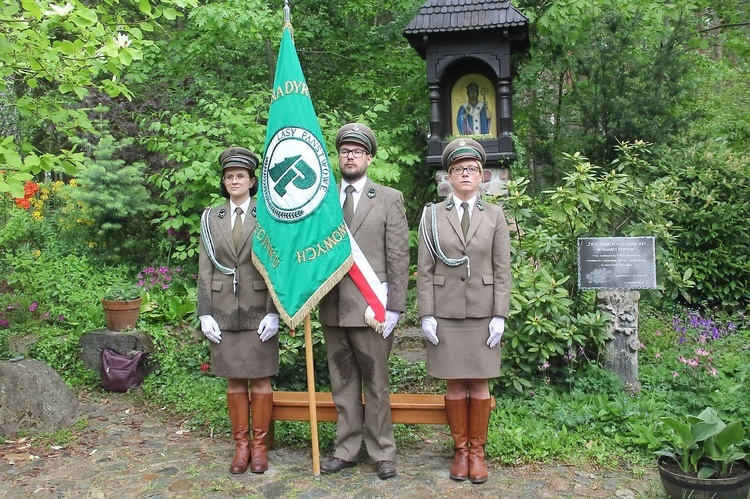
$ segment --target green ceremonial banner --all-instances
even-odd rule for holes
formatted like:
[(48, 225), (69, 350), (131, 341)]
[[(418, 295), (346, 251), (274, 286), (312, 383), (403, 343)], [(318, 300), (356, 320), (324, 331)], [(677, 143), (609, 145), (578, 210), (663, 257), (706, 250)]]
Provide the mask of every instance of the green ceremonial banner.
[(272, 92), (264, 154), (257, 205), (257, 223), (253, 240), (253, 262), (264, 277), (281, 318), (292, 328), (296, 327), (319, 301), (348, 271), (352, 264), (351, 246), (322, 134), (291, 35), (291, 25), (286, 25), (283, 33)]

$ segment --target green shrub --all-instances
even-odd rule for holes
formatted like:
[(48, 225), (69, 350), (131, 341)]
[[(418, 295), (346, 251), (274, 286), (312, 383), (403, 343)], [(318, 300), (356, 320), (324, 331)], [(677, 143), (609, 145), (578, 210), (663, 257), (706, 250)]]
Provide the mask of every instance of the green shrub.
[[(523, 394), (511, 393), (498, 400), (498, 407), (491, 415), (486, 451), (490, 458), (509, 465), (525, 463), (563, 461), (571, 464), (590, 462), (609, 468), (621, 465), (619, 459), (627, 459), (630, 464), (645, 464), (653, 461), (653, 452), (661, 446), (661, 437), (656, 424), (657, 418), (665, 414), (651, 397), (638, 398), (623, 395), (621, 384), (612, 375), (595, 366), (589, 366), (579, 372), (576, 385), (572, 391), (566, 386), (557, 384), (555, 379), (533, 385), (532, 389)], [(602, 379), (606, 379), (605, 383), (599, 384)]]
[[(630, 172), (654, 168), (639, 157), (647, 154), (646, 144), (621, 144), (620, 156), (608, 172), (579, 155), (566, 156), (572, 167), (561, 186), (545, 192), (544, 198), (533, 198), (525, 193), (530, 181), (522, 178), (507, 182), (508, 196), (502, 200), (511, 231), (511, 268), (513, 284), (509, 322), (504, 336), (502, 376), (491, 383), (521, 391), (530, 387), (534, 378), (563, 375), (571, 378), (579, 368), (597, 359), (607, 337), (605, 326), (607, 318), (597, 309), (594, 292), (579, 290), (577, 283), (577, 238), (632, 235), (656, 235), (663, 239), (671, 237), (668, 225), (658, 215), (660, 203), (640, 177)], [(670, 273), (662, 273), (673, 288), (681, 288), (690, 284)], [(668, 263), (668, 255), (663, 249), (660, 254), (662, 264)]]
[(692, 268), (695, 286), (686, 298), (693, 304), (705, 303), (710, 306), (737, 307), (741, 309), (747, 305), (750, 294), (750, 254), (747, 249), (750, 245), (750, 229), (746, 221), (750, 218), (750, 157), (746, 154), (739, 154), (716, 143), (708, 142), (685, 148), (665, 151), (661, 162), (665, 175), (662, 180), (665, 192), (674, 202), (665, 208), (665, 215), (673, 224), (681, 229), (680, 238), (668, 244), (677, 268)]
[[(172, 259), (181, 262), (197, 256), (201, 212), (205, 206), (213, 205), (222, 200), (219, 189), (220, 175), (217, 160), (220, 150), (230, 145), (242, 145), (259, 153), (262, 149), (266, 131), (258, 122), (258, 109), (267, 108), (264, 96), (265, 86), (250, 82), (246, 80), (242, 98), (214, 88), (204, 88), (193, 106), (180, 108), (179, 113), (151, 123), (151, 117), (147, 118), (144, 123), (148, 130), (147, 147), (152, 153), (163, 154), (170, 167), (161, 169), (147, 178), (148, 182), (160, 195), (154, 222), (165, 231), (177, 231), (181, 236), (169, 241), (169, 250)], [(216, 119), (220, 113), (223, 119)]]
[(5, 254), (0, 264), (5, 271), (8, 285), (18, 293), (32, 298), (54, 318), (62, 317), (68, 328), (85, 329), (95, 329), (103, 326), (104, 320), (100, 299), (104, 294), (110, 282), (122, 282), (134, 278), (128, 277), (130, 270), (126, 267), (97, 267), (85, 256), (56, 254), (48, 251), (34, 251), (21, 249), (14, 253)]
[[(37, 192), (28, 198), (29, 208), (21, 209), (11, 203), (6, 202), (4, 223), (0, 226), (0, 246), (7, 252), (15, 252), (20, 250), (46, 252), (62, 255), (72, 254), (86, 256), (93, 260), (101, 259), (101, 248), (97, 247), (95, 241), (89, 237), (91, 222), (85, 217), (83, 207), (71, 198), (72, 192), (79, 188), (76, 180), (72, 179), (68, 184), (61, 181), (39, 183)], [(1, 201), (7, 201), (6, 197)]]

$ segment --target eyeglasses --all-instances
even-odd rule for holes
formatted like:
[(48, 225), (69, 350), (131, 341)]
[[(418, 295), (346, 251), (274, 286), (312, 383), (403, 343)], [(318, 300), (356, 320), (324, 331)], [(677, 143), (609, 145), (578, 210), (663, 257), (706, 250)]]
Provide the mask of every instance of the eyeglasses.
[(452, 168), (451, 173), (451, 174), (458, 175), (462, 175), (466, 171), (469, 175), (473, 175), (478, 173), (480, 169), (474, 166), (465, 167), (461, 167), (457, 166)]
[(241, 173), (234, 175), (229, 174), (225, 175), (222, 177), (225, 182), (230, 183), (234, 181), (235, 179), (239, 182), (241, 182), (246, 179), (249, 178), (249, 175)]
[(339, 150), (339, 153), (338, 153), (340, 157), (346, 157), (351, 153), (355, 158), (359, 158), (363, 156), (367, 151), (363, 149), (348, 149), (344, 148)]

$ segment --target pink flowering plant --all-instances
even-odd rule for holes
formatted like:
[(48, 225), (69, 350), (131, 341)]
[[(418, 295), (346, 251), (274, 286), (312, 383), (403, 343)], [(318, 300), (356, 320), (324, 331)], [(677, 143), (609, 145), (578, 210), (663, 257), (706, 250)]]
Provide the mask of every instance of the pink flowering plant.
[[(695, 311), (686, 310), (672, 318), (672, 330), (658, 330), (653, 333), (653, 338), (643, 339), (641, 356), (643, 360), (661, 366), (661, 372), (677, 386), (707, 393), (717, 390), (726, 377), (725, 374), (730, 374), (734, 367), (726, 348), (721, 347), (736, 337), (737, 325), (731, 321), (721, 322), (715, 318), (703, 316)], [(722, 358), (726, 365), (721, 367)]]
[(4, 300), (0, 300), (0, 329), (10, 329), (14, 327), (28, 327), (28, 324), (43, 324), (62, 323), (66, 320), (65, 316), (60, 314), (54, 315), (45, 309), (36, 301), (27, 302), (24, 298), (20, 298), (13, 295), (6, 295)]
[(149, 266), (143, 268), (137, 275), (138, 285), (144, 292), (146, 303), (144, 308), (146, 318), (152, 322), (186, 325), (195, 319), (196, 303), (196, 277), (179, 267), (155, 266)]
[(183, 270), (179, 267), (172, 268), (164, 266), (155, 267), (150, 266), (144, 268), (137, 274), (138, 286), (148, 291), (152, 291), (157, 290), (164, 291), (168, 290), (174, 281), (181, 279)]

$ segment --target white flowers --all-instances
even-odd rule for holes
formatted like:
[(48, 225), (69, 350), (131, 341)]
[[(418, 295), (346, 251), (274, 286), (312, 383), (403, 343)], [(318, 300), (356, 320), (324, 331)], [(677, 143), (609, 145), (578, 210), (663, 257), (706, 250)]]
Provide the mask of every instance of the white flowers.
[(42, 14), (48, 17), (57, 15), (62, 17), (66, 16), (72, 12), (74, 8), (70, 2), (67, 2), (64, 7), (59, 6), (55, 4), (50, 4), (49, 6), (51, 10), (46, 11)]
[(113, 39), (113, 43), (119, 48), (124, 48), (129, 46), (133, 42), (129, 38), (127, 34), (120, 33), (118, 32), (117, 36)]

